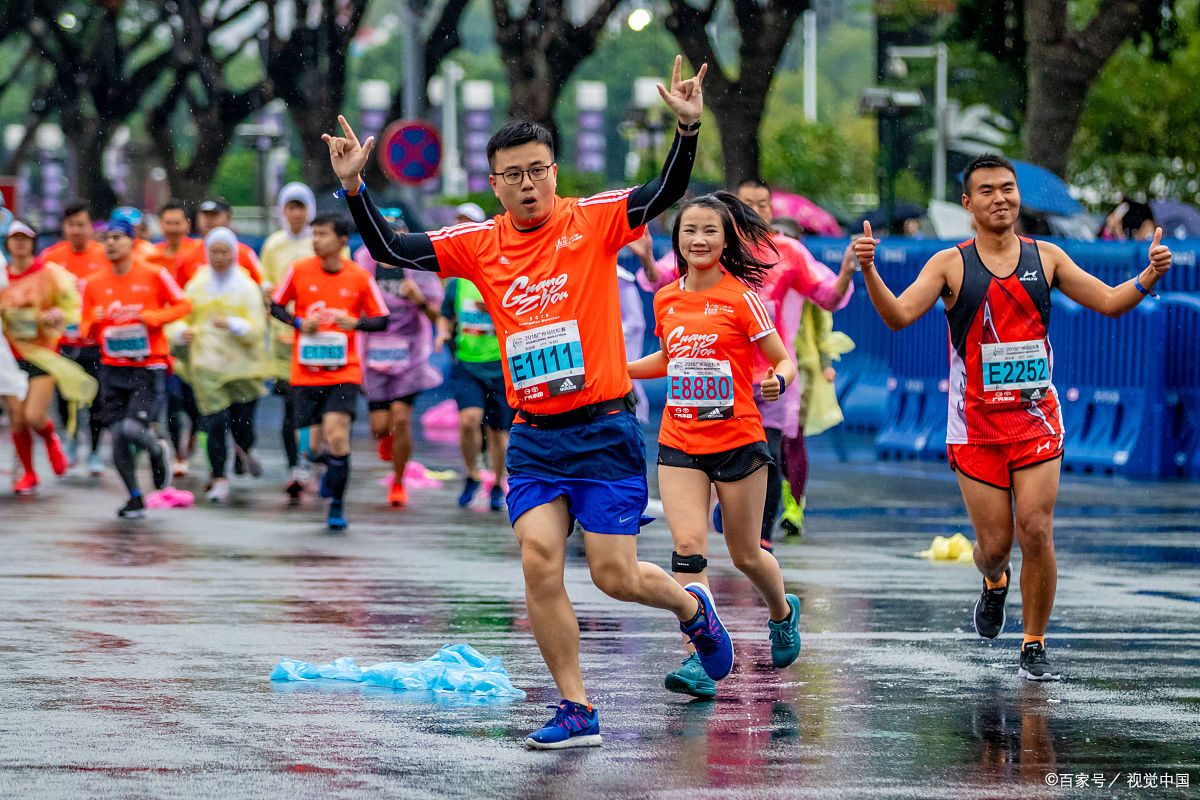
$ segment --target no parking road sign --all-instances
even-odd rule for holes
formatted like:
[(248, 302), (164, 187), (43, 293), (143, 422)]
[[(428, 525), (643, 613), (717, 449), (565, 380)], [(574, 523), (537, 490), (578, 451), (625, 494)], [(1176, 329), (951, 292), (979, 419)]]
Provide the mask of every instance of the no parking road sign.
[(408, 185), (418, 185), (437, 175), (442, 155), (442, 148), (439, 131), (427, 122), (416, 120), (399, 120), (388, 126), (380, 138), (378, 153), (381, 169), (391, 181)]

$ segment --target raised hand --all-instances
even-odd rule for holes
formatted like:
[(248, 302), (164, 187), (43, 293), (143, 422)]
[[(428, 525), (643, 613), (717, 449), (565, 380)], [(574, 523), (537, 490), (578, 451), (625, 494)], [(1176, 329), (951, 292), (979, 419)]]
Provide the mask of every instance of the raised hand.
[(1159, 226), (1155, 231), (1149, 250), (1149, 268), (1158, 276), (1162, 276), (1171, 268), (1172, 256), (1170, 249), (1166, 246), (1161, 244), (1162, 230)]
[(682, 80), (682, 55), (677, 55), (673, 65), (671, 84), (669, 92), (661, 83), (657, 84), (658, 91), (666, 103), (676, 114), (681, 124), (689, 125), (699, 120), (703, 109), (702, 82), (707, 70), (707, 64), (703, 64), (695, 76), (686, 81)]
[(861, 270), (866, 271), (874, 267), (874, 256), (878, 240), (873, 237), (870, 222), (864, 220), (863, 229), (863, 235), (854, 242), (853, 248)]
[(351, 192), (357, 190), (361, 183), (361, 173), (375, 145), (375, 137), (368, 137), (365, 143), (361, 144), (344, 116), (339, 115), (338, 120), (344, 135), (339, 137), (323, 134), (321, 138), (329, 147), (331, 164), (344, 189)]
[(763, 380), (759, 385), (760, 392), (765, 401), (774, 401), (778, 399), (781, 393), (779, 381), (775, 374), (775, 367), (769, 367)]

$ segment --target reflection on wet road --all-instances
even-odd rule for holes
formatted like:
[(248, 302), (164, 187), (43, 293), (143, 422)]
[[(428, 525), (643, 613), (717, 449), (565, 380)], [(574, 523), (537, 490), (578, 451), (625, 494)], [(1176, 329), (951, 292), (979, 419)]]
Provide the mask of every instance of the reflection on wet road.
[[(1020, 594), (1010, 595), (1009, 628), (997, 642), (982, 642), (971, 632), (970, 613), (980, 580), (971, 566), (932, 564), (913, 557), (935, 535), (970, 530), (952, 479), (942, 466), (837, 462), (818, 442), (806, 535), (778, 547), (786, 579), (802, 599), (804, 651), (793, 668), (770, 669), (763, 607), (722, 555), (713, 558), (713, 589), (738, 643), (737, 664), (716, 702), (688, 702), (661, 689), (661, 677), (682, 658), (670, 615), (609, 600), (591, 586), (578, 548), (568, 567), (569, 588), (580, 612), (585, 676), (601, 714), (604, 748), (555, 754), (524, 752), (519, 738), (542, 723), (556, 697), (528, 630), (517, 550), (502, 516), (453, 506), (457, 487), (413, 491), (413, 508), (395, 512), (382, 505), (381, 468), (362, 447), (350, 495), (351, 531), (327, 535), (315, 504), (289, 510), (272, 481), (237, 483), (234, 507), (159, 511), (141, 523), (120, 524), (111, 516), (121, 501), (116, 479), (51, 481), (38, 499), (0, 497), (1, 705), (0, 794), (8, 796), (542, 797), (875, 797), (952, 798), (1114, 796), (1132, 773), (1185, 774), (1200, 787), (1200, 551), (1197, 547), (1200, 486), (1067, 477), (1057, 526), (1061, 584), (1048, 646), (1066, 682), (1032, 686), (1016, 679)], [(465, 642), (502, 658), (527, 701), (502, 704), (341, 684), (270, 684), (266, 677), (280, 656), (320, 662), (348, 654), (365, 663), (422, 660), (447, 642)], [(640, 540), (643, 557), (665, 564), (672, 548), (661, 521)], [(1111, 789), (1068, 788), (1047, 774), (1116, 778)], [(1176, 786), (1137, 793), (1139, 797), (1196, 796)], [(454, 465), (454, 454), (444, 446), (425, 458), (435, 466)]]

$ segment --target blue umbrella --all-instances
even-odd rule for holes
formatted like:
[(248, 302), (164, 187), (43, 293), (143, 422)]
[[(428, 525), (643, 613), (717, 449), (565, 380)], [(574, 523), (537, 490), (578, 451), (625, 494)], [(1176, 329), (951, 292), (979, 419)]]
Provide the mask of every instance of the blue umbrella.
[(1185, 202), (1177, 200), (1150, 201), (1155, 221), (1158, 226), (1162, 227), (1165, 238), (1200, 238), (1200, 212), (1193, 206)]
[(1023, 208), (1052, 215), (1071, 216), (1084, 213), (1083, 206), (1069, 194), (1067, 183), (1048, 170), (1028, 162), (1014, 160), (1014, 165)]

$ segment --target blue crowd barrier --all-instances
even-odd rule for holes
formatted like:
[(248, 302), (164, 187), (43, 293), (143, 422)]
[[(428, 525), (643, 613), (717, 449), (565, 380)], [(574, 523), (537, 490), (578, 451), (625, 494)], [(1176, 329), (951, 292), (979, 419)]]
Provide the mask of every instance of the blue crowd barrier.
[(1165, 361), (1156, 354), (1148, 355), (1149, 344), (1166, 342), (1166, 314), (1160, 303), (1149, 299), (1124, 316), (1114, 320), (1092, 312), (1063, 296), (1055, 294), (1050, 336), (1055, 352), (1054, 380), (1062, 406), (1066, 435), (1064, 466), (1067, 470), (1156, 478), (1167, 474)]
[(1168, 460), (1169, 473), (1177, 477), (1200, 478), (1200, 297), (1176, 293), (1162, 295), (1162, 306), (1166, 313), (1167, 336), (1164, 354), (1166, 389)]
[(878, 458), (895, 460), (924, 459), (945, 459), (948, 388), (948, 331), (943, 304), (939, 300), (930, 311), (910, 326), (891, 335), (888, 360), (887, 399), (887, 417), (875, 440), (875, 450)]

